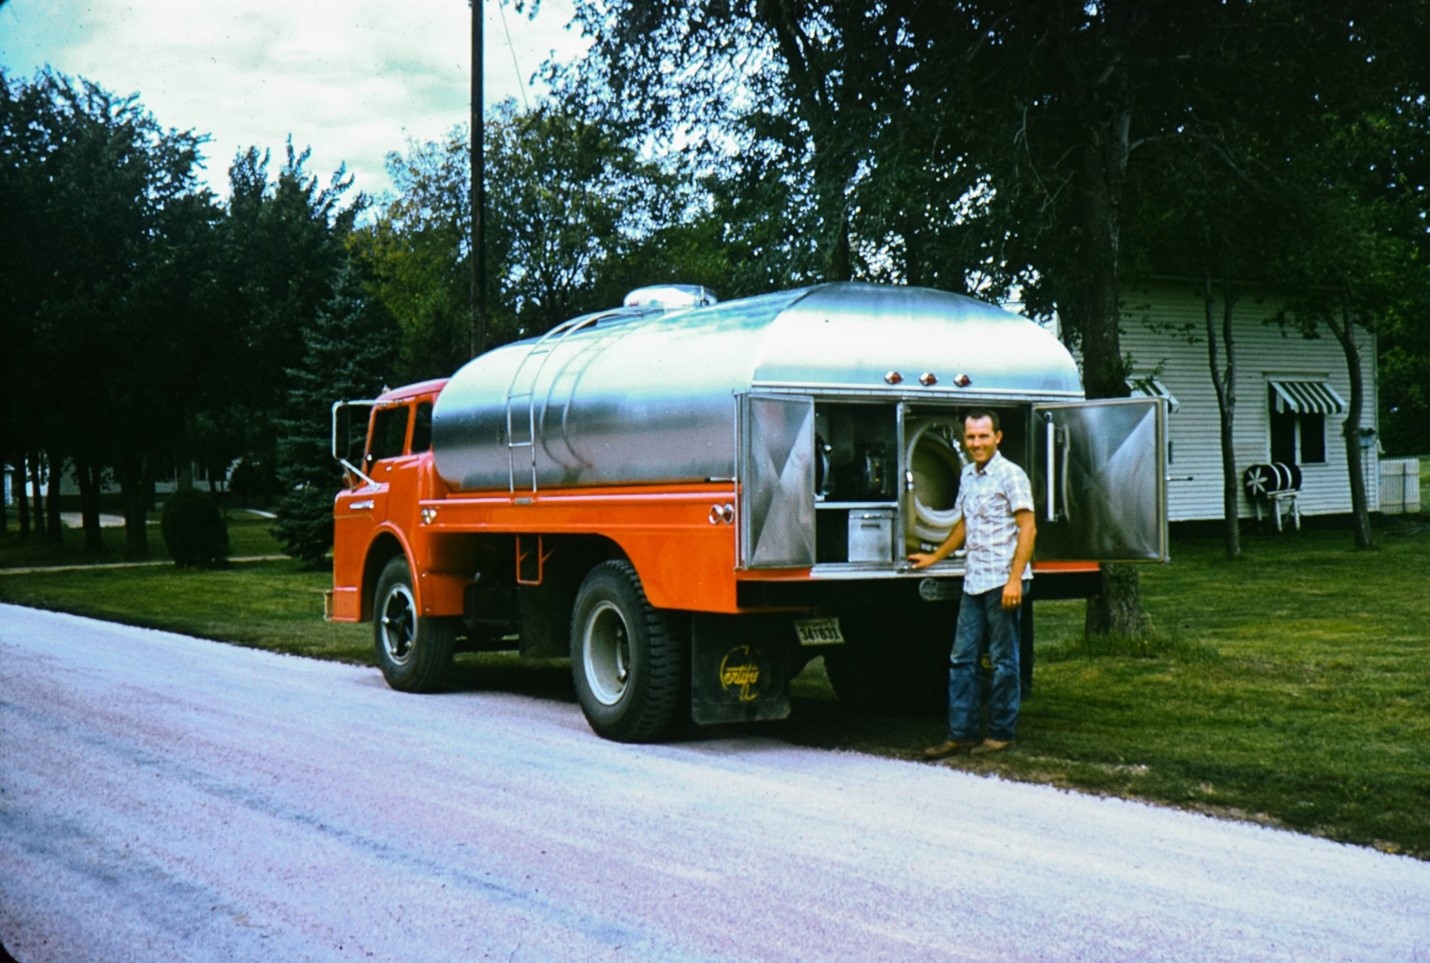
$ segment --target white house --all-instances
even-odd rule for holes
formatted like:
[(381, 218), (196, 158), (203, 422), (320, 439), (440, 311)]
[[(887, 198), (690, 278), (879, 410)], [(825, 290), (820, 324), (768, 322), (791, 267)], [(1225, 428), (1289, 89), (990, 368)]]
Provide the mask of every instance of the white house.
[[(1238, 482), (1249, 467), (1280, 462), (1299, 469), (1299, 486), (1293, 505), (1302, 516), (1347, 513), (1352, 510), (1343, 427), (1351, 393), (1344, 353), (1329, 332), (1311, 339), (1271, 321), (1280, 306), (1276, 301), (1247, 294), (1234, 304), (1235, 406), (1233, 433)], [(1171, 522), (1223, 518), (1219, 412), (1208, 361), (1205, 309), (1196, 281), (1152, 281), (1123, 296), (1122, 352), (1131, 358), (1133, 393), (1167, 395), (1172, 406), (1168, 419), (1168, 509)], [(1379, 510), (1379, 470), (1375, 437), (1377, 403), (1376, 344), (1370, 332), (1357, 332), (1365, 396), (1361, 422), (1366, 488), (1370, 511)], [(1259, 507), (1266, 517), (1271, 509), (1263, 499), (1252, 500), (1241, 486), (1239, 516), (1255, 518)], [(1220, 339), (1222, 304), (1215, 304), (1217, 333)], [(1225, 366), (1226, 346), (1219, 346), (1219, 362)]]

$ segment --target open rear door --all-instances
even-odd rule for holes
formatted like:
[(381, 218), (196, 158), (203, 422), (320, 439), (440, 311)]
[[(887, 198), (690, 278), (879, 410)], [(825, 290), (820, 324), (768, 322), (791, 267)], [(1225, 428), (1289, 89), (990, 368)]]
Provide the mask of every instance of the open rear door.
[(739, 396), (740, 462), (736, 469), (740, 483), (739, 518), (739, 566), (744, 569), (810, 567), (815, 561), (814, 528), (814, 405), (811, 397), (749, 394)]
[(1036, 557), (1043, 560), (1164, 561), (1168, 558), (1165, 452), (1165, 405), (1161, 398), (1132, 398), (1034, 406), (1033, 486), (1037, 507)]

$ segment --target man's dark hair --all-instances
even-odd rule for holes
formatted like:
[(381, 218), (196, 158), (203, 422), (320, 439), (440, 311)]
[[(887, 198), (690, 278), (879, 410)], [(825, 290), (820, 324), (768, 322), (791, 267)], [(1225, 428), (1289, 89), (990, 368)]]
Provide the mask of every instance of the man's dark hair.
[(967, 420), (974, 419), (981, 419), (986, 418), (990, 420), (994, 433), (1001, 432), (1000, 420), (998, 414), (992, 410), (982, 409), (976, 409), (966, 413), (964, 416), (965, 428)]

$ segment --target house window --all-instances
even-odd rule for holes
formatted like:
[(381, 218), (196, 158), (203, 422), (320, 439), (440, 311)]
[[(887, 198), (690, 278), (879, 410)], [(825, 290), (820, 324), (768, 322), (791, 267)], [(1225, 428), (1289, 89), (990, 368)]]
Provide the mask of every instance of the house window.
[(1304, 380), (1273, 380), (1268, 383), (1271, 461), (1289, 464), (1320, 464), (1326, 462), (1326, 415), (1344, 414), (1347, 404), (1327, 382)]

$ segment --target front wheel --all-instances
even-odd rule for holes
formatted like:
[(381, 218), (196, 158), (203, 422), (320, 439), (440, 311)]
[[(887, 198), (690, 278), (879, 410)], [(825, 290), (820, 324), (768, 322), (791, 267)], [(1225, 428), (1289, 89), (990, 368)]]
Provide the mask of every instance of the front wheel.
[(374, 595), (373, 615), (376, 658), (386, 681), (392, 689), (409, 692), (430, 692), (439, 688), (453, 660), (457, 631), (457, 619), (425, 617), (418, 614), (410, 569), (401, 556), (389, 560), (379, 577)]
[(675, 722), (681, 696), (685, 664), (685, 648), (665, 614), (649, 605), (635, 570), (627, 561), (607, 561), (591, 569), (578, 591), (571, 625), (571, 654), (573, 678), (578, 700), (591, 728), (601, 737), (624, 742), (654, 741), (667, 733)]

